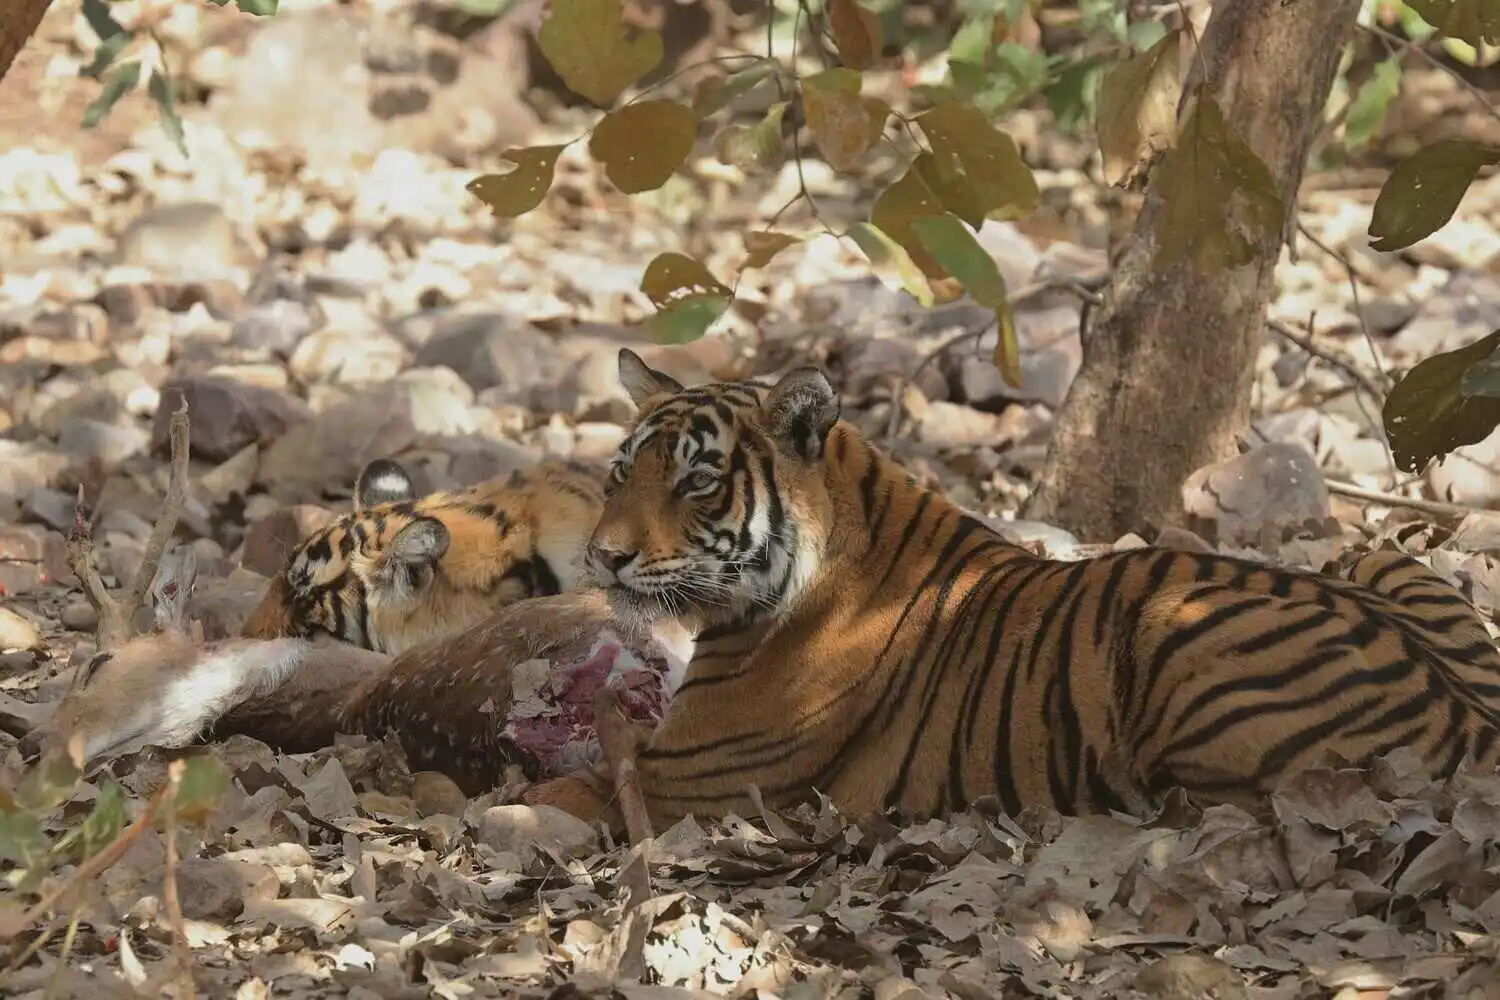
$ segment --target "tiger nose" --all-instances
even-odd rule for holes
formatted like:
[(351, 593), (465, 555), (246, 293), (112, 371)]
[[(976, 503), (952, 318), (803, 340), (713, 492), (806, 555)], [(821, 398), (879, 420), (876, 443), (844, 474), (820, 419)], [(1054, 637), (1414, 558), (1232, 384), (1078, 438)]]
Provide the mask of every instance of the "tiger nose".
[(607, 544), (596, 541), (590, 544), (590, 554), (594, 561), (604, 568), (616, 575), (630, 564), (638, 555), (638, 551), (625, 551)]

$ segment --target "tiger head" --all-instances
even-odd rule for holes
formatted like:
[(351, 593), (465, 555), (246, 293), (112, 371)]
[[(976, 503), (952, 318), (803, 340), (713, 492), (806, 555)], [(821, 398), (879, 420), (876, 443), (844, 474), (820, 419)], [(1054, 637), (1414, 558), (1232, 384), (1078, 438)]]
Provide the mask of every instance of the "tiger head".
[(356, 486), (353, 510), (300, 542), (245, 623), (241, 634), (254, 638), (330, 636), (368, 649), (395, 654), (426, 640), (460, 631), (499, 607), (520, 599), (574, 589), (583, 577), (581, 550), (603, 501), (597, 472), (554, 463), (464, 489), (420, 496), (407, 471), (394, 461), (379, 458), (363, 468)]
[(834, 521), (824, 452), (840, 413), (840, 401), (823, 373), (807, 366), (790, 371), (772, 386), (751, 382), (713, 383), (686, 388), (670, 376), (654, 370), (627, 348), (619, 354), (621, 383), (638, 408), (638, 419), (612, 459), (603, 512), (585, 550), (585, 566), (621, 611), (652, 620), (671, 616), (706, 628), (771, 618), (791, 605), (816, 573)]

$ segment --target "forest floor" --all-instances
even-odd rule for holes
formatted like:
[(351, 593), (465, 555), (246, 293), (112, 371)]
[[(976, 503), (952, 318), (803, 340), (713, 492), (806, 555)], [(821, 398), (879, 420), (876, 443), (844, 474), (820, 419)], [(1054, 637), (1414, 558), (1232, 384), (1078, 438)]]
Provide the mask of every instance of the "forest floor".
[[(613, 365), (622, 344), (684, 381), (766, 374), (807, 362), (828, 370), (848, 416), (921, 478), (1061, 559), (1144, 539), (1078, 539), (1053, 526), (1017, 520), (1080, 354), (1080, 301), (1068, 280), (1104, 277), (1124, 197), (1102, 185), (1086, 142), (1058, 135), (1045, 111), (1019, 110), (1004, 121), (1038, 176), (1044, 208), (1017, 224), (986, 223), (979, 237), (1018, 296), (1023, 385), (1006, 386), (992, 365), (992, 317), (965, 300), (928, 310), (882, 283), (851, 244), (819, 236), (738, 277), (738, 304), (705, 339), (675, 347), (650, 341), (640, 271), (661, 250), (684, 249), (722, 277), (736, 274), (745, 241), (804, 185), (834, 230), (866, 214), (874, 186), (835, 176), (819, 160), (746, 179), (701, 147), (659, 193), (628, 198), (610, 189), (580, 142), (563, 153), (553, 194), (532, 214), (502, 222), (463, 188), (503, 147), (573, 139), (589, 119), (527, 84), (523, 24), (428, 16), (443, 5), (298, 3), (263, 21), (204, 4), (171, 23), (170, 46), (207, 105), (185, 107), (187, 159), (160, 130), (145, 94), (129, 95), (95, 131), (78, 124), (96, 85), (75, 76), (90, 47), (76, 1), (60, 0), (0, 91), (0, 727), (16, 733), (43, 717), (94, 652), (96, 617), (64, 560), (79, 487), (98, 514), (96, 560), (107, 581), (130, 579), (167, 489), (167, 425), (181, 395), (191, 402), (192, 486), (175, 538), (193, 549), (228, 633), (300, 534), (340, 512), (365, 461), (395, 456), (429, 489), (474, 482), (554, 454), (606, 459), (631, 416)], [(15, 922), (34, 895), (0, 894), (0, 994), (18, 998), (182, 995), (181, 962), (191, 965), (199, 996), (361, 998), (710, 994), (820, 997), (1451, 997), (1500, 999), (1500, 776), (1469, 773), (1432, 783), (1400, 752), (1367, 769), (1327, 767), (1292, 780), (1258, 813), (1175, 802), (1153, 820), (1002, 813), (990, 803), (942, 822), (854, 824), (827, 806), (662, 830), (643, 855), (560, 817), (461, 795), (410, 770), (395, 743), (351, 738), (316, 754), (284, 755), (240, 737), (205, 747), (236, 779), (224, 803), (170, 866), (165, 837), (149, 829), (66, 907), (25, 928)], [(1500, 329), (1500, 174), (1476, 182), (1449, 227), (1400, 255), (1371, 251), (1365, 232), (1382, 169), (1314, 170), (1300, 198), (1296, 247), (1281, 260), (1255, 386), (1255, 425), (1244, 456), (1194, 475), (1182, 498), (1205, 545), (1309, 569), (1392, 539), (1459, 584), (1488, 617), (1500, 593), (1500, 439), (1465, 448), (1420, 477), (1397, 474), (1378, 424), (1384, 392), (1417, 361)], [(1414, 72), (1389, 116), (1385, 141), (1428, 141), (1440, 128), (1476, 129), (1472, 96), (1432, 69)], [(151, 750), (117, 760), (65, 793), (45, 829), (59, 832), (118, 788), (132, 820), (166, 777), (167, 757)], [(14, 737), (0, 734), (4, 789), (23, 773)], [(790, 231), (821, 228), (803, 202), (780, 218)], [(649, 872), (650, 898), (623, 893), (632, 864)], [(0, 855), (16, 862), (19, 836), (0, 819)], [(61, 888), (77, 869), (61, 863), (33, 891)], [(414, 94), (418, 111), (389, 115), (390, 102)]]

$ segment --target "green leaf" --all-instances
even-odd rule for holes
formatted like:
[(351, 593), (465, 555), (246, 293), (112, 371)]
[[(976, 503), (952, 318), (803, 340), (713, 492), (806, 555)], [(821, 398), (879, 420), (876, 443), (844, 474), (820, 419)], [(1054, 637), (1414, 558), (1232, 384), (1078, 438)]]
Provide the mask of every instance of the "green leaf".
[(1180, 48), (1181, 28), (1166, 33), (1150, 50), (1132, 56), (1105, 71), (1100, 81), (1096, 127), (1106, 183), (1114, 185), (1128, 184), (1162, 151), (1170, 146), (1176, 131), (1178, 101), (1181, 88)]
[(776, 76), (780, 65), (771, 59), (759, 58), (754, 63), (728, 76), (713, 78), (700, 82), (695, 89), (692, 106), (693, 111), (700, 117), (706, 117), (722, 109), (739, 97), (751, 91), (760, 84)]
[(887, 287), (904, 289), (916, 299), (921, 306), (928, 307), (934, 303), (933, 292), (921, 269), (917, 267), (907, 250), (874, 224), (867, 222), (857, 222), (845, 233), (855, 242), (870, 261), (875, 274)]
[(1400, 88), (1401, 70), (1396, 58), (1388, 58), (1374, 65), (1371, 75), (1360, 87), (1351, 101), (1344, 121), (1345, 145), (1351, 149), (1363, 147), (1381, 130), (1390, 101), (1396, 96)]
[[(941, 214), (946, 210), (925, 181), (925, 174), (933, 172), (932, 154), (924, 152), (917, 156), (904, 174), (877, 196), (871, 210), (869, 223), (878, 233), (900, 245), (911, 264), (929, 279), (940, 279), (948, 275), (921, 243), (911, 225), (914, 219)], [(854, 230), (849, 232), (875, 263), (873, 252)], [(931, 292), (929, 288), (925, 293), (929, 301), (922, 304), (930, 304)], [(909, 287), (903, 274), (901, 287)]]
[(1203, 272), (1225, 266), (1243, 266), (1278, 245), (1284, 220), (1284, 204), (1268, 167), (1231, 129), (1211, 95), (1201, 87), (1175, 146), (1164, 155), (1153, 183), (1162, 192), (1163, 202), (1156, 229), (1156, 266), (1166, 267), (1190, 257)]
[(188, 156), (183, 124), (175, 109), (173, 89), (163, 70), (152, 73), (148, 86), (148, 93), (156, 103), (161, 127), (184, 157)]
[(1405, 4), (1443, 35), (1460, 39), (1477, 48), (1481, 43), (1500, 44), (1500, 5), (1493, 0), (1405, 0)]
[(765, 267), (781, 250), (802, 242), (801, 238), (785, 233), (770, 231), (757, 231), (744, 234), (747, 257), (743, 265), (744, 269)]
[(267, 16), (274, 15), (278, 10), (279, 0), (237, 0), (237, 4), (243, 12), (258, 16)]
[(860, 96), (861, 76), (855, 69), (833, 68), (805, 78), (800, 82), (807, 124), (828, 164), (835, 170), (846, 171), (853, 168), (871, 145), (870, 110)]
[(911, 226), (923, 244), (952, 277), (956, 278), (977, 304), (995, 310), (999, 332), (994, 360), (1005, 381), (1012, 386), (1018, 386), (1020, 381), (1019, 348), (1005, 282), (994, 260), (957, 216), (945, 214), (914, 219)]
[(59, 840), (54, 849), (56, 853), (69, 852), (79, 861), (94, 854), (114, 840), (126, 822), (123, 793), (119, 785), (112, 781), (103, 781), (90, 813)]
[(464, 186), (501, 217), (516, 217), (537, 207), (549, 191), (554, 179), (556, 163), (565, 146), (561, 145), (544, 146), (506, 149), (502, 154), (502, 159), (517, 166), (506, 174), (488, 174), (474, 178)]
[(1098, 92), (1098, 81), (1103, 71), (1095, 60), (1081, 60), (1065, 68), (1044, 91), (1045, 98), (1059, 130), (1067, 134), (1077, 134), (1085, 123), (1091, 120), (1096, 112), (1096, 96)]
[(657, 314), (648, 320), (648, 324), (663, 342), (684, 343), (700, 338), (711, 324), (721, 316), (733, 298), (732, 290), (719, 281), (702, 263), (691, 257), (677, 252), (664, 252), (651, 261), (644, 272), (640, 288), (658, 310)]
[(622, 193), (633, 194), (656, 189), (666, 182), (691, 152), (696, 136), (698, 118), (688, 107), (664, 100), (652, 100), (629, 104), (606, 114), (597, 124), (589, 142), (590, 153), (603, 164), (606, 176)]
[(731, 300), (720, 296), (700, 295), (689, 295), (650, 317), (646, 324), (659, 341), (668, 344), (685, 344), (701, 338), (709, 328), (727, 309)]
[(174, 812), (179, 823), (189, 826), (202, 826), (217, 810), (232, 786), (232, 778), (227, 766), (213, 756), (203, 754), (186, 759), (175, 792)]
[(549, 63), (571, 90), (602, 107), (612, 106), (623, 90), (643, 77), (661, 62), (665, 51), (660, 33), (654, 30), (643, 30), (630, 37), (625, 36), (622, 0), (552, 0), (537, 36), (538, 47)]
[(131, 61), (117, 67), (105, 82), (100, 93), (86, 108), (83, 115), (82, 124), (84, 128), (94, 128), (123, 96), (135, 87), (139, 79), (142, 67), (140, 61)]
[(922, 181), (944, 207), (977, 229), (986, 217), (1005, 220), (1023, 217), (1036, 209), (1040, 199), (1038, 184), (1011, 137), (995, 128), (975, 106), (962, 102), (947, 102), (915, 117), (933, 149), (929, 160), (919, 156)]
[(47, 854), (50, 846), (37, 817), (28, 812), (20, 810), (0, 811), (0, 859), (12, 862), (21, 869), (29, 869)]
[(1006, 286), (994, 260), (982, 246), (968, 227), (953, 214), (944, 214), (913, 219), (912, 227), (917, 236), (947, 273), (956, 279), (979, 305), (994, 308), (1007, 300)]
[(1460, 384), (1460, 393), (1467, 397), (1484, 397), (1500, 399), (1500, 350), (1474, 363), (1464, 371)]
[(90, 28), (102, 42), (125, 33), (124, 27), (115, 20), (107, 2), (103, 0), (82, 0), (82, 12)]
[(770, 106), (762, 120), (754, 126), (732, 125), (723, 129), (714, 139), (715, 156), (721, 162), (751, 172), (779, 167), (786, 157), (786, 147), (781, 135), (782, 119), (789, 103), (783, 101)]
[(1474, 387), (1487, 391), (1466, 396), (1463, 386), (1470, 370), (1477, 365), (1489, 367), (1500, 344), (1500, 329), (1473, 344), (1428, 358), (1416, 365), (1392, 388), (1382, 409), (1382, 419), (1395, 462), (1401, 469), (1419, 474), (1432, 459), (1440, 457), (1459, 447), (1483, 441), (1500, 423), (1500, 400), (1488, 394), (1489, 382), (1482, 371), (1474, 380)]
[(1401, 162), (1387, 178), (1376, 199), (1369, 228), (1372, 248), (1381, 251), (1402, 249), (1435, 232), (1449, 221), (1467, 189), (1484, 165), (1500, 163), (1500, 150), (1461, 140), (1443, 140), (1422, 148)]
[(44, 756), (29, 768), (16, 790), (14, 799), (19, 807), (34, 813), (43, 813), (68, 800), (75, 792), (82, 772), (78, 762), (71, 757), (68, 750), (60, 747)]

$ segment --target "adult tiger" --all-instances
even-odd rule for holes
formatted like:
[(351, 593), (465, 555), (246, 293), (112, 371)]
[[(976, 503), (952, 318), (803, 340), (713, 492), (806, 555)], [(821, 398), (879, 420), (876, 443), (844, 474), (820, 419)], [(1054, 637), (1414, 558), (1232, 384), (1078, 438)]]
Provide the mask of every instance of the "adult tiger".
[[(1451, 771), (1467, 753), (1492, 766), (1500, 746), (1500, 656), (1472, 607), (1441, 578), (1401, 553), (1380, 550), (1358, 560), (1347, 579), (1262, 565), (1221, 555), (1147, 548), (1070, 563), (1041, 559), (1017, 547), (912, 478), (840, 419), (840, 400), (814, 368), (793, 369), (772, 386), (731, 382), (685, 388), (623, 349), (619, 372), (640, 413), (613, 461), (603, 512), (584, 556), (617, 608), (651, 619), (675, 614), (699, 632), (688, 674), (636, 764), (652, 823), (749, 809), (752, 782), (772, 807), (820, 789), (848, 814), (893, 807), (910, 816), (940, 814), (993, 794), (1008, 812), (1043, 803), (1064, 811), (1143, 810), (1174, 784), (1207, 801), (1243, 801), (1332, 750), (1352, 762), (1408, 746), (1438, 771)], [(528, 797), (621, 826), (602, 776), (594, 772), (538, 786)]]
[(420, 495), (406, 470), (390, 459), (377, 459), (363, 469), (356, 485), (354, 508), (299, 543), (244, 624), (242, 635), (253, 638), (304, 637), (325, 634), (364, 648), (396, 654), (429, 639), (459, 633), (500, 607), (523, 599), (576, 591), (586, 584), (581, 552), (601, 509), (604, 469), (556, 458), (464, 488)]

